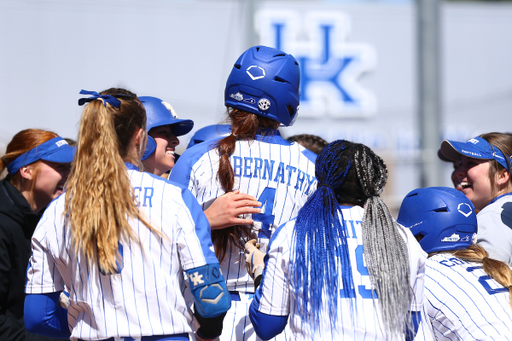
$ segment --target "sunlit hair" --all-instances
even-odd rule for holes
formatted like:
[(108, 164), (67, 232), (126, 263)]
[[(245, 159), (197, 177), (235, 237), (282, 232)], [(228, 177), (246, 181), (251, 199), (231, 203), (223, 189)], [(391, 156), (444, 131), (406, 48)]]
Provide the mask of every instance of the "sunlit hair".
[[(403, 335), (411, 302), (411, 294), (409, 282), (409, 268), (407, 246), (399, 231), (399, 226), (393, 221), (390, 211), (379, 196), (387, 180), (387, 170), (383, 160), (365, 145), (353, 143), (345, 140), (338, 140), (326, 146), (316, 159), (315, 172), (319, 186), (299, 212), (296, 220), (293, 238), (291, 271), (296, 290), (295, 294), (300, 298), (297, 303), (302, 322), (308, 324), (313, 331), (318, 330), (321, 320), (322, 295), (326, 293), (329, 304), (329, 319), (333, 328), (339, 312), (338, 305), (338, 297), (354, 297), (354, 286), (347, 240), (349, 234), (343, 218), (340, 204), (347, 204), (364, 206), (364, 214), (362, 223), (364, 255), (372, 285), (378, 299), (386, 330), (392, 335)], [(342, 283), (339, 283), (340, 271)]]
[[(472, 245), (464, 249), (450, 251), (451, 254), (460, 259), (468, 262), (481, 263), (482, 267), (486, 274), (496, 281), (509, 291), (509, 304), (512, 310), (512, 269), (505, 263), (495, 259), (489, 258), (486, 250), (482, 247), (478, 245)], [(435, 254), (437, 253), (430, 253), (429, 257)]]
[(118, 250), (119, 241), (122, 235), (132, 239), (136, 237), (127, 219), (138, 219), (151, 229), (149, 222), (144, 218), (137, 205), (124, 160), (128, 156), (130, 143), (138, 129), (145, 130), (146, 122), (145, 109), (134, 93), (123, 89), (111, 88), (100, 93), (114, 96), (121, 101), (120, 109), (107, 104), (106, 108), (102, 99), (92, 100), (83, 111), (79, 130), (75, 157), (68, 180), (65, 209), (64, 214), (71, 229), (75, 252), (81, 251), (92, 264), (98, 264), (102, 272), (108, 274), (116, 273), (117, 268), (116, 262), (120, 256)]
[[(229, 159), (235, 150), (236, 140), (253, 140), (258, 132), (259, 128), (270, 128), (277, 129), (279, 126), (279, 122), (264, 117), (249, 113), (236, 109), (228, 108), (228, 117), (232, 124), (232, 133), (219, 141), (216, 147), (220, 156), (219, 167), (217, 175), (221, 185), (225, 192), (229, 192), (233, 191), (234, 181), (234, 171)], [(236, 225), (225, 229), (212, 231), (212, 241), (215, 248), (216, 255), (220, 262), (224, 259), (229, 245), (234, 245), (240, 249), (244, 250), (246, 242), (254, 237), (251, 227), (244, 225)]]
[[(6, 153), (0, 160), (0, 174), (6, 169), (8, 165), (21, 155), (58, 136), (58, 135), (53, 132), (39, 129), (27, 129), (21, 131), (14, 135), (12, 139), (7, 146)], [(33, 170), (32, 172), (33, 176), (29, 184), (30, 192), (30, 196), (35, 185), (35, 181), (38, 177), (42, 161), (38, 160), (30, 164)], [(18, 170), (14, 175), (8, 174), (5, 178), (19, 190), (21, 190), (21, 182), (29, 180), (23, 180)]]
[(309, 134), (301, 134), (290, 136), (287, 140), (296, 142), (305, 148), (313, 152), (318, 155), (322, 150), (322, 149), (329, 143), (322, 138), (318, 136)]
[[(493, 132), (489, 133), (481, 134), (480, 137), (484, 139), (490, 143), (494, 148), (498, 148), (501, 152), (510, 157), (512, 156), (512, 135), (502, 133)], [(494, 198), (497, 194), (499, 190), (498, 186), (495, 180), (497, 174), (499, 170), (504, 170), (504, 167), (495, 160), (489, 160), (490, 165), (489, 170), (489, 177), (491, 181), (492, 191), (492, 197)], [(512, 186), (512, 175), (508, 182), (509, 186)]]

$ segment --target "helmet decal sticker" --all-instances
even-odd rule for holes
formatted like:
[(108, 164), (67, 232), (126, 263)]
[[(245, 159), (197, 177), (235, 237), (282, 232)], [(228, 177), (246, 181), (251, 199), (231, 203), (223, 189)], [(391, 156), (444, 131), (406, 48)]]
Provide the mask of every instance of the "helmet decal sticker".
[(258, 101), (258, 108), (263, 111), (265, 111), (269, 109), (271, 105), (270, 101), (268, 99), (264, 98), (263, 98)]
[(465, 216), (465, 217), (469, 217), (471, 215), (472, 211), (472, 209), (470, 205), (466, 203), (460, 203), (457, 208), (458, 212)]
[(176, 113), (170, 104), (164, 101), (161, 101), (162, 105), (164, 105), (166, 109), (170, 112), (173, 117), (177, 119), (178, 117)]
[(240, 101), (244, 100), (244, 99), (243, 95), (239, 92), (235, 93), (237, 94), (230, 94), (230, 97), (238, 101)]
[(456, 242), (460, 240), (460, 238), (459, 234), (453, 233), (451, 236), (443, 238), (441, 241), (442, 242)]
[(259, 66), (255, 65), (251, 65), (253, 66), (248, 67), (246, 71), (249, 76), (250, 76), (252, 80), (256, 80), (265, 78), (266, 74), (264, 69)]
[(251, 104), (255, 104), (256, 102), (257, 101), (253, 98), (247, 98), (243, 99), (243, 102)]

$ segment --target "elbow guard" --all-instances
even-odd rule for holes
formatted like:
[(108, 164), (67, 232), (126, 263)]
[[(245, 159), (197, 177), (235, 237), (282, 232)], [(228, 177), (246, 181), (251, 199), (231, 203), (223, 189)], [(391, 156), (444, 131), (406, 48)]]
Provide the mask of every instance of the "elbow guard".
[(194, 298), (195, 308), (202, 317), (209, 318), (216, 317), (226, 312), (231, 306), (231, 298), (226, 286), (225, 281), (218, 264), (208, 264), (203, 266), (191, 269), (186, 271), (188, 278), (191, 292)]

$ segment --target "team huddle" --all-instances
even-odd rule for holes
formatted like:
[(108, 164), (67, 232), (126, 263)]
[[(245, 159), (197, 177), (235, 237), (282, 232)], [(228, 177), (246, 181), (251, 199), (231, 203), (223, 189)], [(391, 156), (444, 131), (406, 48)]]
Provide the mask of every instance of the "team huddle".
[(82, 90), (79, 105), (84, 105), (77, 141), (72, 145), (52, 132), (32, 128), (16, 133), (1, 160), (0, 170), (7, 169), (8, 174), (0, 183), (0, 239), (3, 256), (0, 261), (1, 297), (0, 340), (47, 340), (51, 339), (129, 341), (197, 340), (512, 340), (512, 135), (487, 133), (464, 142), (444, 140), (438, 157), (455, 165), (452, 177), (455, 188), (435, 187), (414, 189), (404, 198), (396, 220), (380, 196), (387, 182), (388, 170), (382, 158), (364, 144), (341, 140), (328, 143), (315, 136), (284, 139), (277, 128), (292, 125), (299, 113), (300, 66), (292, 55), (270, 47), (253, 46), (238, 57), (227, 80), (224, 97), (229, 123), (205, 127), (196, 132), (182, 156), (175, 153), (180, 137), (192, 131), (195, 122), (178, 118), (170, 104), (152, 96), (139, 96), (125, 89), (113, 88), (100, 92)]

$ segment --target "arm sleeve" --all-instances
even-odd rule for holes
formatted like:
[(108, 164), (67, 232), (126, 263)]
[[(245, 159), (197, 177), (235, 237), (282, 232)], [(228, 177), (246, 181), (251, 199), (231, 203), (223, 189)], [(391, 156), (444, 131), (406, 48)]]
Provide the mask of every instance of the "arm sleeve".
[(257, 277), (255, 282), (261, 277), (261, 282), (257, 288), (249, 309), (249, 317), (256, 333), (261, 339), (267, 340), (277, 335), (283, 331), (287, 323), (289, 313), (290, 299), (290, 290), (288, 282), (287, 273), (290, 251), (290, 239), (285, 228), (288, 225), (283, 225), (275, 231), (271, 238), (268, 251), (265, 257), (265, 267), (261, 276)]
[(199, 337), (210, 338), (218, 337), (222, 332), (222, 321), (231, 304), (231, 297), (227, 289), (226, 284), (213, 249), (211, 238), (210, 226), (207, 219), (197, 201), (192, 195), (188, 189), (182, 188), (182, 195), (184, 206), (179, 222), (179, 236), (177, 242), (179, 246), (180, 258), (183, 268), (187, 274), (190, 290), (194, 299), (194, 314), (202, 326), (198, 330)]
[(69, 338), (71, 334), (67, 322), (67, 310), (66, 310), (59, 306), (59, 300), (60, 292), (54, 292), (56, 293), (42, 294), (30, 294), (25, 297), (25, 308), (24, 313), (25, 325), (28, 331), (32, 333), (55, 338)]
[(254, 329), (259, 338), (264, 340), (268, 340), (281, 333), (284, 329), (287, 323), (288, 316), (274, 316), (265, 314), (260, 312), (256, 310), (251, 303), (249, 310), (249, 316)]
[(416, 240), (409, 229), (405, 228), (401, 230), (405, 233), (405, 240), (408, 245), (408, 250), (410, 262), (410, 286), (412, 289), (412, 298), (410, 310), (412, 312), (422, 311), (424, 302), (424, 290), (427, 255)]
[(185, 271), (187, 270), (208, 264), (218, 264), (218, 261), (213, 250), (210, 225), (197, 200), (188, 189), (182, 187), (182, 198), (183, 202), (181, 212), (179, 215), (179, 233), (177, 242), (179, 246), (182, 265)]

